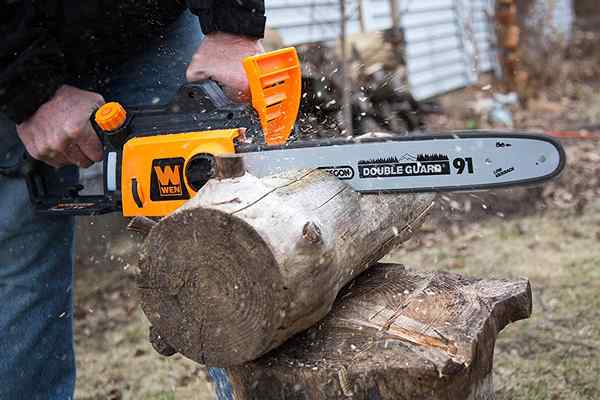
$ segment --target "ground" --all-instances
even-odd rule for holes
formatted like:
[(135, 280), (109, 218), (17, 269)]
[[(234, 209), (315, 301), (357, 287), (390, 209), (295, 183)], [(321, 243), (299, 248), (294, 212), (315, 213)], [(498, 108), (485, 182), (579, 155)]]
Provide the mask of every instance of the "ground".
[[(534, 302), (532, 318), (509, 325), (499, 336), (496, 347), (494, 375), (498, 399), (599, 399), (600, 394), (600, 261), (600, 150), (597, 140), (573, 140), (564, 142), (570, 161), (561, 179), (541, 188), (496, 191), (483, 193), (439, 196), (432, 217), (413, 239), (386, 257), (387, 261), (399, 262), (415, 268), (446, 270), (479, 277), (525, 277), (531, 280)], [(123, 219), (115, 215), (100, 218), (80, 219), (78, 230), (78, 259), (76, 277), (76, 343), (78, 358), (77, 400), (130, 400), (212, 399), (212, 391), (203, 367), (178, 356), (166, 358), (156, 354), (147, 341), (148, 324), (138, 305), (134, 275), (138, 238), (127, 233)], [(527, 110), (515, 110), (516, 128), (556, 129), (600, 123), (600, 93), (596, 85), (583, 82), (579, 78), (560, 82), (529, 100)], [(486, 119), (469, 111), (469, 104), (489, 90), (484, 82), (479, 88), (452, 93), (441, 100), (446, 113), (429, 117), (428, 126), (439, 129), (489, 126)]]
[[(134, 278), (135, 258), (137, 238), (128, 238), (123, 224), (115, 216), (103, 217), (101, 229), (94, 229), (96, 241), (106, 235), (99, 233), (112, 225), (112, 234), (123, 234), (118, 241), (128, 246), (105, 246), (102, 240), (97, 248), (93, 249), (92, 243), (87, 243), (87, 251), (80, 249), (76, 274), (76, 345), (78, 374), (76, 400), (164, 400), (183, 399), (206, 400), (213, 399), (204, 368), (178, 355), (168, 358), (158, 355), (148, 341), (148, 323), (139, 306)], [(99, 224), (98, 219), (86, 219), (84, 223), (90, 231), (89, 223)]]
[[(530, 319), (510, 324), (499, 336), (496, 347), (494, 376), (498, 399), (600, 399), (600, 383), (597, 378), (600, 374), (600, 298), (598, 294), (600, 287), (600, 200), (591, 204), (584, 214), (579, 215), (551, 212), (516, 218), (492, 218), (484, 222), (467, 225), (455, 237), (450, 237), (444, 232), (423, 235), (421, 246), (411, 249), (401, 249), (388, 256), (387, 260), (404, 263), (410, 267), (450, 271), (473, 276), (507, 278), (527, 277), (531, 281), (533, 296), (533, 313)], [(430, 224), (425, 229), (434, 229)]]

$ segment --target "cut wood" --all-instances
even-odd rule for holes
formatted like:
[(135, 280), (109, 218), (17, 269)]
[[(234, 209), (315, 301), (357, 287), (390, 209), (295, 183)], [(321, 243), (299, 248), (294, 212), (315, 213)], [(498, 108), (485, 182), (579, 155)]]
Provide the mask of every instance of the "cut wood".
[(339, 180), (320, 170), (285, 172), (260, 179), (248, 174), (236, 178), (209, 181), (197, 196), (153, 227), (145, 242), (140, 268), (139, 284), (143, 309), (162, 341), (157, 347), (172, 348), (191, 359), (210, 366), (232, 366), (252, 360), (283, 343), (288, 338), (321, 320), (330, 309), (339, 290), (352, 279), (382, 257), (392, 248), (410, 237), (433, 204), (433, 194), (361, 195)]
[(531, 313), (531, 290), (528, 280), (483, 280), (442, 272), (423, 272), (410, 270), (396, 264), (379, 264), (372, 267), (341, 292), (330, 313), (322, 322), (289, 340), (284, 345), (255, 361), (226, 369), (235, 400), (262, 400), (266, 399), (315, 400), (327, 399), (380, 400), (424, 399), (431, 400), (483, 400), (494, 399), (492, 372), (494, 346), (497, 334), (510, 322), (529, 317)]

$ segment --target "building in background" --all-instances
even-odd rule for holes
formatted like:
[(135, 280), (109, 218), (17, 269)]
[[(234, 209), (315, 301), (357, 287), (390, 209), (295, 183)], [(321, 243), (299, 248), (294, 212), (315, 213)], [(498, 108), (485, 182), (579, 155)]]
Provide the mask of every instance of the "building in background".
[[(397, 6), (400, 16), (399, 20), (404, 39), (404, 50), (408, 83), (413, 96), (419, 100), (427, 99), (446, 92), (474, 84), (483, 73), (497, 69), (494, 18), (495, 0), (397, 0)], [(287, 45), (315, 42), (334, 42), (340, 33), (341, 20), (339, 0), (266, 0), (268, 24), (279, 33)], [(346, 0), (347, 29), (350, 34), (362, 31), (373, 31), (391, 28), (390, 0)], [(533, 5), (532, 24), (543, 18), (549, 33), (559, 32), (566, 36), (570, 34), (573, 23), (573, 0), (531, 0)]]

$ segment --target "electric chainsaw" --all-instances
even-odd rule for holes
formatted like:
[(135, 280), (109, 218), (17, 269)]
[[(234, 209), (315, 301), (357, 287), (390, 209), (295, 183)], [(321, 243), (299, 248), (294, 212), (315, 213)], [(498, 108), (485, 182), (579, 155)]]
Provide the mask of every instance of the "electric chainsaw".
[(373, 138), (340, 138), (325, 140), (301, 140), (297, 137), (296, 120), (301, 98), (301, 69), (295, 49), (289, 48), (246, 58), (243, 63), (248, 79), (252, 97), (252, 105), (235, 103), (226, 97), (218, 84), (210, 80), (182, 86), (169, 104), (127, 107), (115, 102), (106, 103), (92, 114), (91, 122), (104, 146), (104, 194), (80, 195), (81, 184), (72, 184), (58, 190), (52, 188), (37, 168), (29, 168), (24, 172), (35, 209), (40, 213), (86, 215), (120, 211), (126, 216), (144, 216), (157, 217), (169, 214), (197, 193), (215, 173), (215, 156), (236, 153), (242, 155), (247, 172), (259, 177), (293, 169), (323, 169), (349, 184), (354, 190), (367, 193), (478, 190), (543, 182), (559, 174), (565, 165), (565, 154), (559, 143), (547, 136), (496, 132), (457, 132), (424, 136)]

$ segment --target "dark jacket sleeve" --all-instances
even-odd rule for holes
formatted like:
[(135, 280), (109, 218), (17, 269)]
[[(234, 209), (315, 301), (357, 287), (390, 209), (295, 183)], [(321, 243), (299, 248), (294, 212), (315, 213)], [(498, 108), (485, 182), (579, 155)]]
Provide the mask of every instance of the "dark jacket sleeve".
[(218, 31), (259, 38), (263, 37), (266, 22), (264, 0), (188, 0), (188, 4), (191, 10), (194, 14), (198, 15), (203, 33), (207, 34)]
[(20, 123), (28, 118), (44, 103), (51, 98), (57, 89), (64, 83), (66, 75), (64, 59), (64, 55), (56, 39), (46, 25), (44, 13), (35, 7), (35, 2), (30, 0), (0, 0), (3, 11), (0, 17), (0, 48), (0, 111), (16, 123)]

